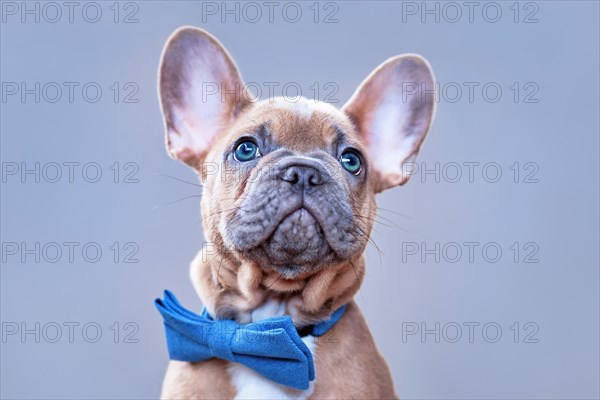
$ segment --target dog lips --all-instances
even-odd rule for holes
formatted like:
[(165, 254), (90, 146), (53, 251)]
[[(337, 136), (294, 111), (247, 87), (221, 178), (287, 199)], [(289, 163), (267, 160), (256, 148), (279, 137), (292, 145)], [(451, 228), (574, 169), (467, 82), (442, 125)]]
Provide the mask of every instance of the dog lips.
[(267, 241), (263, 247), (273, 262), (301, 264), (310, 263), (325, 257), (330, 251), (329, 247), (320, 226), (310, 213), (305, 209), (299, 209), (284, 219), (278, 226), (273, 234)]

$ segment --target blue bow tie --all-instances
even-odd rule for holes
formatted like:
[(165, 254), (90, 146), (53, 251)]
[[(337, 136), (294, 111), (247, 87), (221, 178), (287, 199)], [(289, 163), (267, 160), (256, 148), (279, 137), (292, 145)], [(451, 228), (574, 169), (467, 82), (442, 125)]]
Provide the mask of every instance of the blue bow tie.
[[(310, 381), (315, 380), (314, 362), (310, 350), (302, 340), (289, 316), (275, 317), (243, 325), (231, 320), (214, 320), (205, 309), (198, 315), (183, 307), (170, 291), (165, 290), (163, 299), (155, 299), (155, 305), (163, 316), (170, 359), (179, 361), (196, 362), (217, 358), (242, 364), (270, 379), (283, 385), (302, 390), (308, 389)], [(313, 326), (309, 333), (315, 336), (323, 336), (342, 316), (346, 308), (345, 304), (334, 312), (330, 319)]]

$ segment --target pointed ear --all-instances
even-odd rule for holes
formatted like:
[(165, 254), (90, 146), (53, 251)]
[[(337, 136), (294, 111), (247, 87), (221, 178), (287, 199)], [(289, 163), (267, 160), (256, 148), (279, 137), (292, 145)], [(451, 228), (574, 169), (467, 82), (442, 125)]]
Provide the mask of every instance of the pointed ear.
[(412, 168), (407, 168), (406, 164), (414, 161), (427, 134), (434, 114), (435, 102), (433, 73), (427, 61), (418, 55), (407, 54), (389, 59), (373, 71), (360, 86), (343, 109), (354, 123), (367, 146), (369, 157), (378, 177), (377, 192), (405, 183), (409, 179)]
[(251, 98), (247, 93), (240, 75), (232, 59), (220, 43), (212, 36), (201, 29), (190, 27), (183, 27), (174, 32), (168, 40), (162, 54), (159, 75), (159, 93), (166, 131), (166, 141), (168, 152), (173, 158), (178, 159), (195, 168), (199, 166), (217, 135), (230, 124), (243, 107), (249, 103)]

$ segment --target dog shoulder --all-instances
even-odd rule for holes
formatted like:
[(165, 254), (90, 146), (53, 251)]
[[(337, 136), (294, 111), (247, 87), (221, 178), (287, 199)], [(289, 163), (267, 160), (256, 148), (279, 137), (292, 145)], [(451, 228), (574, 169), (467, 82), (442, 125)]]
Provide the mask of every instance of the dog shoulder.
[[(389, 369), (384, 359), (377, 348), (362, 313), (356, 303), (353, 301), (348, 304), (346, 312), (343, 317), (330, 331), (318, 339), (318, 348), (315, 359), (316, 363), (317, 383), (313, 394), (313, 398), (379, 398), (384, 399), (397, 398)], [(327, 383), (322, 385), (318, 383)]]
[(194, 363), (175, 361), (170, 361), (165, 377), (162, 388), (161, 399), (191, 399), (204, 398), (219, 399), (217, 398), (229, 399), (233, 398), (236, 394), (227, 371), (228, 362), (216, 359), (212, 359), (202, 362)]

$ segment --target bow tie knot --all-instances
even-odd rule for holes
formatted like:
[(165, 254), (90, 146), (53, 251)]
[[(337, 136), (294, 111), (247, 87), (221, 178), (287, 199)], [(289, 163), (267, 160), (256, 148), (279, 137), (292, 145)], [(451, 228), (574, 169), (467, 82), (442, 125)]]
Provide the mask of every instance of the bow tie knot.
[[(231, 320), (224, 320), (216, 325), (216, 323), (208, 329), (208, 337), (207, 342), (213, 357), (230, 361), (234, 361), (233, 353), (231, 349), (231, 344), (233, 340), (234, 336), (237, 332), (237, 324)], [(214, 340), (210, 338), (214, 336)]]
[[(170, 359), (191, 362), (203, 361), (212, 358), (216, 358), (239, 363), (253, 369), (268, 378), (283, 385), (298, 389), (307, 389), (315, 376), (312, 354), (300, 337), (290, 317), (286, 316), (269, 318), (264, 320), (243, 325), (231, 320), (214, 320), (205, 309), (200, 316), (184, 308), (170, 291), (165, 291), (164, 300), (156, 298), (155, 305), (163, 316)], [(339, 320), (345, 311), (344, 305), (328, 320), (313, 326), (311, 334), (320, 337)]]

